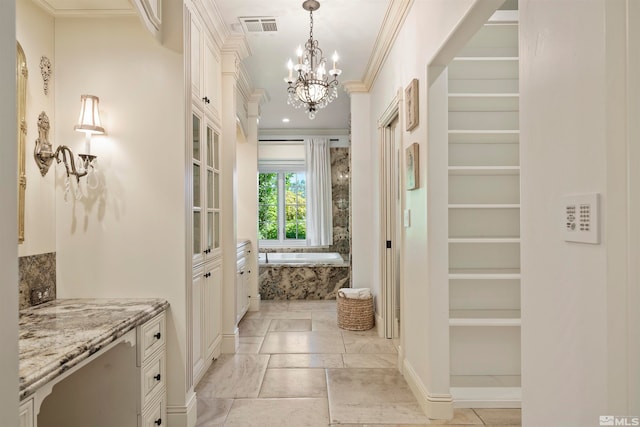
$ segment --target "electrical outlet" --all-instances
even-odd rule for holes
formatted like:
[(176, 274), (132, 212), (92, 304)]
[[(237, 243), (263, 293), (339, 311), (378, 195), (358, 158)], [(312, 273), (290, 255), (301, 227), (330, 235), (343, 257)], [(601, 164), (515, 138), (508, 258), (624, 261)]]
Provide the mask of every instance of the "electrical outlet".
[(563, 197), (563, 232), (565, 241), (582, 243), (599, 244), (599, 193), (590, 193), (592, 194), (571, 195)]
[(55, 297), (52, 285), (46, 285), (38, 287), (32, 289), (30, 295), (30, 299), (31, 305), (37, 305), (53, 300)]

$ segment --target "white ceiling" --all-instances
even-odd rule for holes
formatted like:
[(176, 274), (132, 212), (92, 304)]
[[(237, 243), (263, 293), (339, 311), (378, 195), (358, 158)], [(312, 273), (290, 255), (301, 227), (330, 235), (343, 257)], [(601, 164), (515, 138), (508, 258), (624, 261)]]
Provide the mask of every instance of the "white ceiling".
[[(309, 36), (309, 13), (301, 7), (303, 0), (214, 0), (229, 30), (233, 32), (243, 31), (238, 18), (250, 16), (276, 17), (278, 32), (246, 33), (252, 53), (243, 63), (256, 89), (265, 89), (268, 101), (262, 105), (260, 129), (347, 129), (349, 125), (350, 105), (348, 94), (340, 86), (338, 98), (325, 108), (318, 111), (314, 120), (310, 120), (303, 109), (295, 109), (287, 104), (287, 85), (283, 80), (287, 73), (286, 63), (289, 58), (295, 59), (295, 51), (298, 45), (304, 45)], [(340, 57), (338, 65), (343, 71), (339, 79), (340, 83), (363, 80), (372, 50), (391, 0), (319, 0), (321, 5), (314, 15), (314, 36), (328, 61), (336, 50)], [(135, 13), (129, 0), (36, 0), (45, 8), (59, 15), (83, 13)], [(291, 121), (286, 124), (281, 121), (286, 117)]]
[[(340, 87), (338, 99), (325, 108), (318, 111), (314, 120), (310, 120), (302, 109), (297, 110), (287, 104), (287, 85), (283, 80), (287, 73), (286, 63), (289, 58), (295, 59), (295, 50), (299, 44), (304, 45), (309, 36), (309, 13), (302, 8), (302, 0), (215, 0), (226, 24), (231, 31), (239, 31), (239, 17), (254, 16), (269, 16), (277, 19), (278, 32), (246, 33), (252, 55), (244, 60), (244, 64), (253, 82), (254, 87), (266, 90), (270, 100), (261, 107), (260, 129), (347, 129), (350, 111), (349, 96)], [(320, 0), (321, 6), (314, 14), (314, 36), (328, 61), (335, 50), (341, 56), (338, 65), (343, 71), (339, 82), (362, 80), (377, 36), (391, 0)], [(287, 125), (281, 121), (284, 117), (291, 119)]]

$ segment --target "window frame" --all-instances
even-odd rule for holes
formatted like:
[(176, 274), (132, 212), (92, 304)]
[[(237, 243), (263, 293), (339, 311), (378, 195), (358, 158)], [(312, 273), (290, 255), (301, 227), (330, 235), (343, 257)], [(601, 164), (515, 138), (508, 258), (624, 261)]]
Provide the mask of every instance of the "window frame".
[[(285, 174), (290, 173), (304, 173), (306, 182), (306, 171), (305, 166), (291, 165), (280, 167), (260, 167), (257, 173), (262, 174), (273, 173), (277, 174), (278, 206), (277, 205), (278, 215), (278, 239), (260, 239), (258, 244), (262, 247), (281, 248), (295, 248), (308, 247), (307, 239), (287, 239), (285, 230), (286, 226), (285, 222), (286, 214), (286, 202), (285, 179)], [(258, 200), (258, 208), (261, 205), (260, 200)], [(306, 223), (306, 214), (305, 221)]]

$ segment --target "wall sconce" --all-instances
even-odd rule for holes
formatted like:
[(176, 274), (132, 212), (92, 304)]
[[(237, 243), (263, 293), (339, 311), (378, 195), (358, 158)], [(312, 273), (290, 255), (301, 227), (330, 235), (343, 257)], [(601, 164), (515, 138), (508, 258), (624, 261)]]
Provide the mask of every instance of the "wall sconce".
[(90, 155), (90, 143), (92, 134), (104, 134), (105, 131), (101, 124), (99, 113), (99, 97), (92, 95), (81, 95), (81, 109), (78, 124), (74, 126), (75, 131), (84, 132), (86, 136), (85, 148), (87, 153), (78, 155), (78, 166), (76, 166), (76, 160), (73, 153), (69, 147), (65, 145), (58, 146), (54, 153), (52, 150), (52, 146), (48, 141), (48, 117), (46, 121), (46, 128), (40, 126), (40, 117), (38, 122), (39, 132), (39, 137), (36, 141), (36, 147), (34, 153), (35, 159), (41, 171), (42, 176), (45, 176), (54, 157), (58, 163), (63, 162), (65, 166), (67, 177), (74, 175), (78, 183), (81, 176), (85, 176), (94, 165), (95, 155)]

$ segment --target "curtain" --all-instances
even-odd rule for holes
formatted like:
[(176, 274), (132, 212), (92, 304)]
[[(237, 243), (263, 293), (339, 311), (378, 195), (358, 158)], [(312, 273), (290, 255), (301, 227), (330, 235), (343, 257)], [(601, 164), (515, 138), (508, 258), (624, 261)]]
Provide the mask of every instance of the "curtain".
[(325, 138), (312, 138), (305, 141), (306, 161), (306, 174), (307, 242), (308, 246), (327, 246), (333, 244), (332, 203), (331, 180), (330, 141)]

